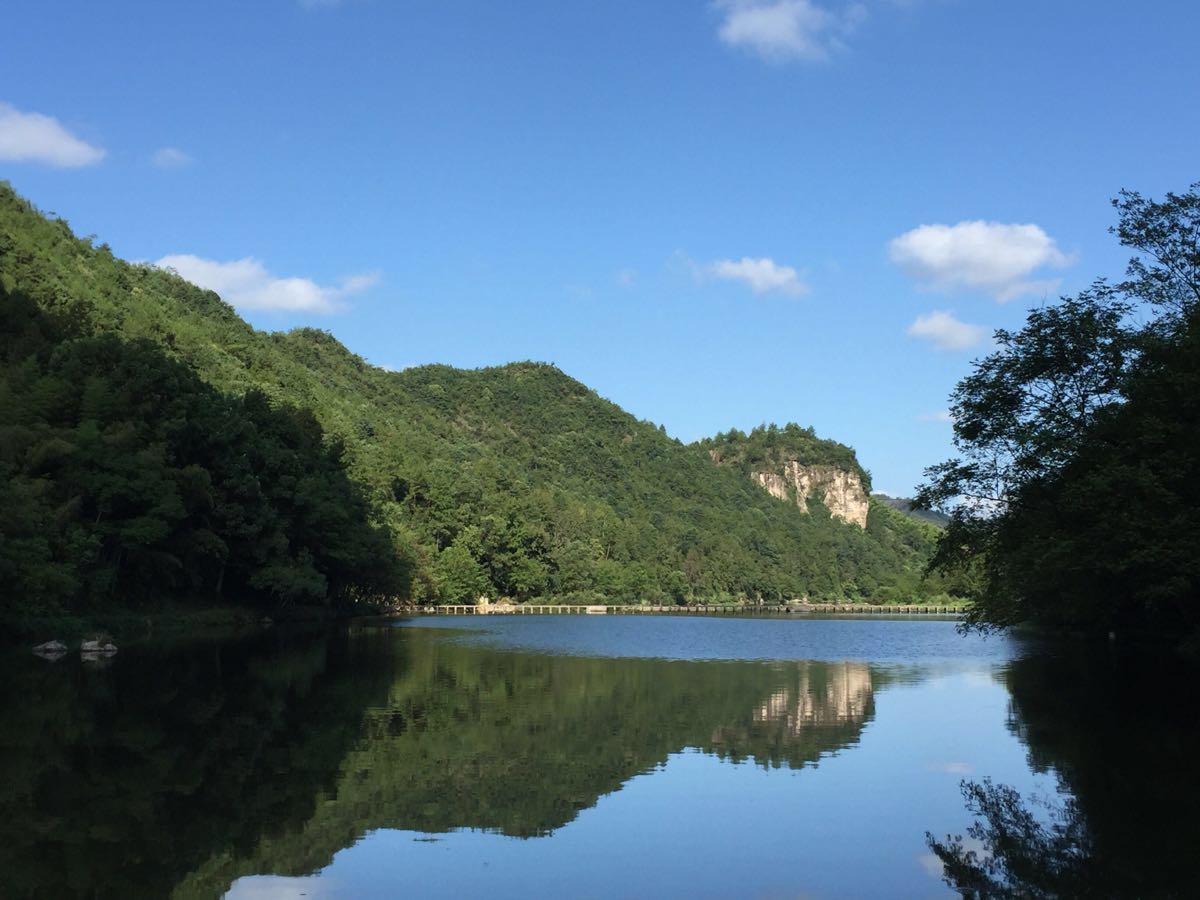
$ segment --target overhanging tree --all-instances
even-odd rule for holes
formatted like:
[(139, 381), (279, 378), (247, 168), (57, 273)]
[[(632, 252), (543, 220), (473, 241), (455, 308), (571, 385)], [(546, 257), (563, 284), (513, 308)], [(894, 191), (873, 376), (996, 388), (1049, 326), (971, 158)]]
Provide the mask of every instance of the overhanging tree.
[(1075, 297), (1031, 311), (1022, 330), (996, 332), (997, 350), (981, 360), (951, 395), (956, 458), (930, 468), (918, 499), (921, 506), (949, 508), (952, 516), (931, 566), (946, 571), (974, 570), (979, 577), (968, 623), (983, 628), (1033, 621), (1109, 626), (1132, 621), (1192, 626), (1192, 607), (1200, 582), (1193, 559), (1200, 556), (1200, 534), (1190, 510), (1191, 485), (1200, 476), (1196, 394), (1180, 387), (1195, 382), (1200, 345), (1196, 339), (1200, 292), (1200, 186), (1158, 202), (1125, 191), (1113, 202), (1120, 219), (1113, 232), (1140, 254), (1131, 261), (1126, 280), (1115, 286), (1101, 280)]

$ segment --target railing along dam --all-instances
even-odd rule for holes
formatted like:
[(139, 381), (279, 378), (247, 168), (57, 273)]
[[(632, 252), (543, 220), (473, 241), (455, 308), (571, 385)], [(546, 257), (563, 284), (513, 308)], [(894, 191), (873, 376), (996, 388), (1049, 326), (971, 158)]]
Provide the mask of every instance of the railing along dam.
[(555, 615), (592, 614), (625, 615), (666, 614), (687, 616), (706, 615), (758, 615), (785, 616), (815, 614), (869, 615), (961, 615), (962, 610), (955, 606), (874, 604), (750, 604), (738, 606), (714, 605), (633, 605), (503, 604), (464, 604), (460, 605), (429, 605), (415, 607), (407, 612), (437, 615)]

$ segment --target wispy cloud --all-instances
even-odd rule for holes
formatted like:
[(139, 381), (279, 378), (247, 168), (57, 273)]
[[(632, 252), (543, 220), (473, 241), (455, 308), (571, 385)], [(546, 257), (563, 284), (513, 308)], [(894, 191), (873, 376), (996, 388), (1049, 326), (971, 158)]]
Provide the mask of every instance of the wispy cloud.
[(769, 258), (742, 257), (738, 260), (727, 259), (714, 262), (706, 266), (697, 267), (698, 277), (742, 282), (758, 295), (776, 293), (794, 297), (799, 297), (809, 292), (810, 288), (802, 279), (800, 273), (793, 267), (779, 264)]
[(842, 46), (842, 38), (854, 30), (866, 16), (865, 6), (858, 3), (843, 5), (835, 11), (808, 0), (718, 0), (714, 5), (722, 14), (717, 36), (726, 45), (751, 52), (768, 61), (777, 63), (793, 61), (820, 62), (827, 60), (832, 52)]
[(229, 900), (295, 900), (300, 897), (307, 897), (311, 900), (321, 900), (335, 896), (339, 893), (339, 886), (336, 881), (325, 875), (318, 876), (242, 876), (234, 881), (225, 897)]
[(187, 167), (195, 161), (190, 155), (177, 148), (168, 146), (161, 148), (154, 153), (151, 159), (153, 165), (161, 169), (177, 169)]
[(247, 310), (298, 311), (326, 314), (342, 311), (346, 297), (363, 292), (378, 283), (378, 273), (357, 274), (343, 279), (335, 286), (322, 286), (310, 279), (297, 277), (277, 277), (271, 274), (261, 262), (251, 257), (228, 262), (221, 262), (184, 254), (164, 256), (155, 263), (159, 267), (173, 270), (188, 281), (217, 293), (235, 308)]
[(917, 421), (932, 423), (950, 423), (954, 421), (953, 417), (950, 410), (940, 410), (935, 412), (920, 413), (917, 417)]
[(926, 768), (931, 771), (947, 774), (968, 775), (974, 771), (971, 764), (964, 761), (939, 761), (927, 763)]
[(0, 102), (0, 161), (13, 162), (35, 162), (61, 168), (77, 168), (92, 165), (104, 158), (106, 151), (75, 136), (54, 118), (40, 113), (23, 112), (4, 102)]
[(940, 350), (963, 350), (979, 344), (986, 335), (985, 328), (960, 321), (950, 311), (934, 311), (920, 316), (907, 328), (907, 335), (927, 340)]
[(916, 856), (917, 862), (926, 873), (933, 878), (939, 879), (943, 877), (944, 873), (944, 866), (940, 859), (933, 853), (927, 853)]
[(1007, 224), (977, 220), (950, 225), (940, 224), (922, 225), (895, 238), (889, 244), (889, 253), (892, 260), (924, 287), (946, 291), (961, 289), (984, 291), (1003, 303), (1023, 296), (1055, 291), (1059, 283), (1058, 279), (1030, 279), (1031, 274), (1042, 268), (1064, 268), (1074, 260), (1059, 249), (1055, 241), (1039, 226), (1032, 224)]
[(615, 278), (617, 285), (626, 289), (632, 288), (636, 284), (638, 277), (638, 273), (636, 269), (630, 268), (623, 268), (616, 273)]

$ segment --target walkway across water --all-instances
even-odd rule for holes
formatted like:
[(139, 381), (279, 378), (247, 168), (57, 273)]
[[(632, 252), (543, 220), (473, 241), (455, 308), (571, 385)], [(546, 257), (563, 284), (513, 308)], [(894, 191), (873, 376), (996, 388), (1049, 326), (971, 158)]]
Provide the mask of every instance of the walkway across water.
[(811, 614), (874, 615), (961, 615), (963, 609), (952, 606), (876, 604), (775, 604), (751, 605), (561, 605), (539, 604), (468, 604), (464, 605), (431, 605), (416, 608), (421, 613), (436, 615), (548, 615), (581, 614), (633, 615), (648, 614), (701, 615), (769, 615), (778, 616)]

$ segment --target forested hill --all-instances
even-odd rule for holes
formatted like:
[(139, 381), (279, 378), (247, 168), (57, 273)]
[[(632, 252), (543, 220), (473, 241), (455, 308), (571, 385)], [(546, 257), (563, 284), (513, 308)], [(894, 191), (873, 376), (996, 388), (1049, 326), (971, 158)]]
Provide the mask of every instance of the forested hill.
[(915, 519), (928, 522), (940, 528), (944, 528), (950, 522), (950, 516), (937, 510), (925, 509), (916, 506), (913, 498), (900, 498), (877, 492), (872, 494), (872, 500), (885, 505)]
[[(473, 372), (433, 365), (395, 373), (372, 367), (323, 331), (305, 328), (283, 333), (256, 332), (217, 296), (163, 270), (116, 260), (107, 246), (74, 237), (66, 222), (45, 216), (0, 183), (0, 285), (6, 310), (25, 309), (1, 334), (0, 391), (26, 399), (0, 412), (0, 460), (8, 492), (22, 501), (0, 510), (0, 577), (20, 585), (34, 545), (44, 568), (24, 595), (67, 606), (118, 594), (126, 601), (172, 591), (197, 595), (230, 590), (228, 568), (241, 572), (233, 587), (263, 603), (326, 599), (466, 600), (481, 593), (523, 600), (546, 596), (632, 600), (747, 597), (906, 598), (931, 589), (919, 576), (931, 542), (923, 527), (877, 505), (865, 530), (776, 501), (735, 469), (713, 465), (704, 448), (684, 446), (650, 423), (639, 421), (551, 366), (526, 362)], [(105, 383), (130, 368), (146, 375), (149, 397), (164, 372), (185, 385), (209, 414), (219, 406), (253, 436), (273, 433), (262, 422), (273, 417), (279, 451), (261, 452), (291, 474), (255, 486), (257, 502), (221, 494), (236, 470), (238, 434), (225, 434), (216, 448), (179, 429), (180, 409), (127, 399), (120, 409), (37, 402), (35, 396), (103, 395)], [(86, 476), (94, 456), (106, 447), (117, 461), (140, 454), (177, 499), (158, 507), (130, 496), (116, 461), (103, 484)], [(327, 470), (330, 464), (348, 471), (346, 486), (314, 498), (314, 483), (338, 483)], [(362, 559), (366, 551), (391, 558), (372, 569)], [(205, 542), (206, 562), (188, 558), (197, 541)], [(49, 459), (74, 459), (71, 475)], [(86, 361), (64, 367), (72, 353)]]
[(773, 425), (756, 427), (747, 434), (734, 429), (700, 441), (698, 445), (723, 464), (737, 467), (747, 475), (752, 475), (754, 471), (775, 470), (789, 462), (795, 462), (805, 466), (826, 466), (857, 475), (864, 489), (869, 491), (871, 484), (869, 473), (861, 466), (853, 449), (836, 441), (820, 438), (811, 427), (802, 427), (794, 423), (789, 423), (781, 428)]

